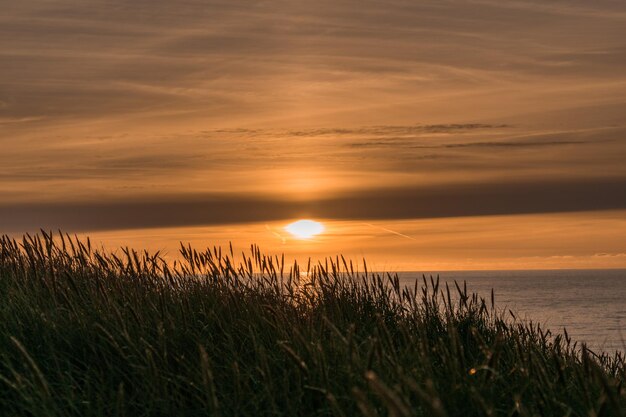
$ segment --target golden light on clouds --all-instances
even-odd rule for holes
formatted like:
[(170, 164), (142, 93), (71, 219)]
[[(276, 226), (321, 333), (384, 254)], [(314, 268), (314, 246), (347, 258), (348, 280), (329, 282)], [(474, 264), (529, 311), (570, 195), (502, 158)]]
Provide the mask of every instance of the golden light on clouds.
[(285, 227), (285, 230), (295, 237), (299, 239), (310, 239), (323, 232), (325, 229), (324, 225), (320, 223), (312, 220), (304, 219), (303, 220), (299, 220), (290, 224)]

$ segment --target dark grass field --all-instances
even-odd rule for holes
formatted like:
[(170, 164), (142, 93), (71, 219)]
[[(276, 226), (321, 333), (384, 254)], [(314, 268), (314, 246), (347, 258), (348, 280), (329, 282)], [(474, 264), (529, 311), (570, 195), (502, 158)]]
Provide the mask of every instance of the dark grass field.
[(426, 278), (410, 288), (401, 287), (396, 276), (369, 274), (363, 264), (360, 272), (342, 257), (306, 267), (307, 274), (301, 273), (298, 265), (285, 265), (283, 258), (263, 256), (255, 246), (248, 254), (233, 255), (232, 250), (212, 249), (200, 252), (182, 246), (181, 261), (169, 265), (158, 256), (126, 250), (115, 255), (93, 250), (89, 242), (42, 233), (16, 242), (5, 236), (0, 243), (0, 416), (543, 416), (618, 416), (626, 414), (626, 366), (622, 354), (597, 354), (570, 340), (566, 334), (552, 334), (534, 324), (517, 321), (513, 312), (501, 312), (489, 301), (467, 293), (462, 283), (452, 288), (440, 286), (437, 279)]

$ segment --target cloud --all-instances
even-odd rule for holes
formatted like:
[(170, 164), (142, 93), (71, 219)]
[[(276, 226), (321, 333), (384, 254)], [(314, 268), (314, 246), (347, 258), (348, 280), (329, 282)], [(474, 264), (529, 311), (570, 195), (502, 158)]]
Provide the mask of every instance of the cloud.
[(282, 133), (287, 137), (300, 137), (323, 136), (332, 135), (330, 136), (359, 135), (390, 136), (432, 133), (461, 133), (464, 131), (470, 131), (494, 129), (503, 129), (511, 126), (504, 124), (497, 125), (478, 123), (465, 123), (461, 124), (447, 124), (425, 125), (412, 125), (368, 126), (356, 128), (324, 128), (301, 130), (292, 130)]
[(80, 201), (94, 199), (106, 201), (128, 198), (148, 198), (155, 194), (208, 194), (228, 192), (237, 194), (256, 193), (271, 195), (281, 193), (285, 199), (319, 197), (340, 192), (349, 193), (353, 190), (396, 187), (399, 183), (409, 187), (453, 184), (461, 179), (478, 187), (492, 178), (513, 181), (523, 178), (543, 178), (548, 181), (577, 180), (587, 177), (626, 177), (626, 168), (623, 163), (626, 148), (625, 127), (572, 129), (538, 129), (534, 131), (524, 126), (480, 123), (453, 123), (433, 125), (397, 125), (336, 128), (332, 127), (303, 129), (257, 128), (223, 128), (149, 135), (133, 134), (52, 137), (46, 140), (29, 139), (14, 143), (8, 136), (1, 155), (0, 187), (5, 203), (31, 201)]
[[(532, 1), (467, 1), (433, 2), (321, 0), (313, 4), (279, 0), (270, 4), (240, 0), (227, 2), (182, 0), (155, 3), (142, 0), (91, 1), (88, 5), (70, 0), (57, 0), (39, 4), (28, 0), (5, 7), (0, 20), (0, 100), (8, 117), (25, 118), (48, 117), (47, 125), (70, 125), (107, 120), (112, 126), (151, 119), (153, 123), (164, 115), (178, 122), (205, 120), (221, 125), (249, 121), (267, 122), (284, 116), (288, 120), (320, 120), (327, 123), (326, 117), (356, 112), (358, 119), (388, 124), (389, 113), (404, 105), (411, 107), (420, 120), (447, 113), (449, 120), (475, 119), (475, 109), (487, 116), (500, 112), (517, 113), (525, 95), (532, 94), (535, 107), (553, 108), (564, 105), (561, 95), (599, 81), (613, 85), (623, 82), (624, 19), (626, 8), (623, 3), (607, 0), (593, 2), (565, 1), (548, 4)], [(576, 93), (576, 101), (589, 104), (593, 98)], [(479, 105), (455, 107), (469, 98)], [(612, 97), (623, 97), (623, 89), (613, 88)]]
[[(566, 141), (535, 141), (531, 142), (525, 141), (526, 142), (519, 141), (497, 142), (477, 142), (453, 144), (438, 146), (445, 148), (496, 148), (500, 147), (509, 148), (537, 147), (581, 144), (586, 142), (580, 141)], [(425, 148), (437, 148), (437, 146), (432, 147), (422, 147)]]
[[(18, 123), (26, 123), (31, 122), (38, 121), (42, 119), (42, 117), (0, 117), (0, 125), (4, 125)], [(3, 104), (4, 103), (0, 102), (0, 108), (1, 110)]]
[(593, 257), (606, 258), (619, 258), (626, 257), (626, 253), (597, 253), (593, 255)]
[(565, 181), (541, 181), (493, 182), (477, 184), (449, 184), (444, 187), (403, 187), (362, 190), (314, 200), (296, 201), (267, 196), (244, 194), (172, 195), (114, 201), (89, 201), (70, 203), (28, 203), (0, 205), (0, 231), (15, 232), (40, 228), (73, 231), (106, 230), (261, 222), (307, 217), (342, 220), (382, 220), (504, 215), (626, 209), (626, 178), (608, 178), (593, 180)]
[(545, 14), (580, 17), (587, 17), (591, 16), (597, 18), (622, 21), (626, 20), (626, 14), (618, 1), (605, 0), (594, 4), (579, 0), (561, 0), (548, 3), (537, 1), (523, 1), (511, 0), (505, 1), (483, 0), (470, 0), (470, 3), (498, 8), (510, 9), (524, 11), (539, 14)]
[(404, 144), (397, 140), (391, 141), (374, 141), (358, 142), (349, 144), (350, 147), (378, 147), (382, 146), (403, 147), (408, 147), (416, 149), (444, 149), (467, 148), (521, 148), (544, 147), (583, 144), (587, 142), (581, 141), (531, 141), (513, 141), (491, 142), (476, 142), (436, 145), (416, 145)]
[[(315, 209), (317, 213), (344, 217), (358, 208), (357, 216), (396, 216), (471, 215), (500, 207), (498, 212), (580, 210), (592, 204), (567, 197), (570, 208), (548, 202), (536, 177), (552, 185), (626, 177), (624, 49), (626, 2), (565, 0), (545, 4), (538, 1), (406, 1), (340, 0), (255, 2), (246, 0), (95, 1), (56, 0), (43, 2), (25, 1), (8, 4), (0, 17), (0, 182), (5, 226), (10, 228), (60, 224), (80, 228), (160, 224), (242, 221), (293, 215)], [(520, 208), (501, 207), (496, 196), (506, 196), (506, 186), (522, 179), (532, 182), (529, 191), (543, 206), (515, 200)], [(462, 181), (487, 191), (482, 203), (451, 200), (453, 194), (470, 195), (456, 184)], [(368, 193), (379, 193), (391, 202), (386, 210), (369, 200)], [(441, 202), (441, 210), (417, 210), (431, 200)], [(448, 211), (451, 206), (468, 207), (483, 204), (485, 208)], [(182, 220), (171, 220), (171, 214), (180, 208)], [(314, 203), (292, 203), (295, 199), (318, 201)], [(252, 198), (251, 194), (281, 197)], [(343, 193), (345, 199), (326, 197)], [(405, 198), (421, 195), (419, 202)]]

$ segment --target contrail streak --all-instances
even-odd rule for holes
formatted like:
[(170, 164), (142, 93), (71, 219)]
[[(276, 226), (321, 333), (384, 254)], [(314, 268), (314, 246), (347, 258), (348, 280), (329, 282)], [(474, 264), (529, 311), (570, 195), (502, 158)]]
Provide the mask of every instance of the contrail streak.
[(415, 238), (405, 234), (389, 229), (379, 226), (374, 225), (369, 223), (362, 223), (373, 228), (377, 228), (390, 233), (406, 238), (411, 240), (418, 241)]

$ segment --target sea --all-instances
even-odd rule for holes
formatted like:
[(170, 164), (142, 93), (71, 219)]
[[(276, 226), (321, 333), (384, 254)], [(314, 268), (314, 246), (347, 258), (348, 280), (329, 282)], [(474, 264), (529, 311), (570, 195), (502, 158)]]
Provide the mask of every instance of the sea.
[(423, 276), (439, 276), (442, 283), (447, 282), (454, 289), (454, 280), (459, 283), (466, 282), (468, 291), (477, 293), (489, 302), (493, 288), (496, 308), (510, 310), (520, 319), (531, 320), (554, 333), (562, 332), (564, 327), (573, 340), (586, 343), (590, 349), (610, 353), (617, 351), (626, 352), (626, 269), (611, 269), (609, 270), (536, 270), (492, 271), (404, 272), (398, 274), (402, 284), (413, 286), (416, 278), (421, 280)]

